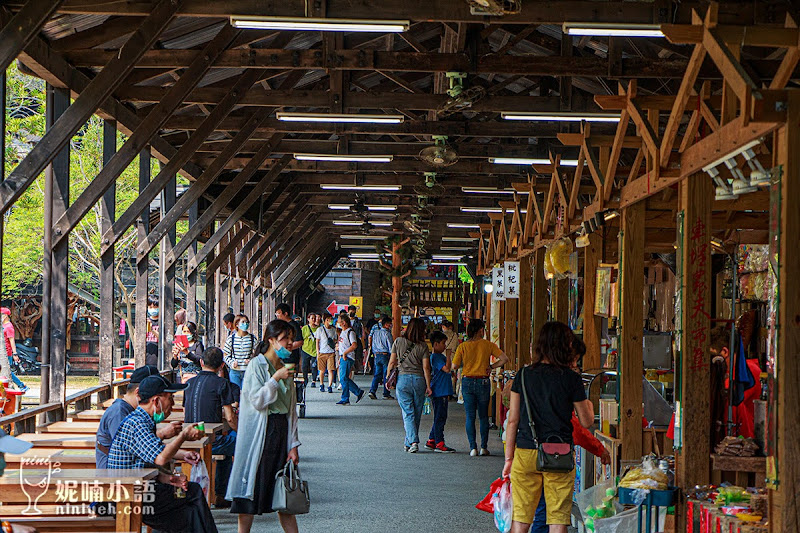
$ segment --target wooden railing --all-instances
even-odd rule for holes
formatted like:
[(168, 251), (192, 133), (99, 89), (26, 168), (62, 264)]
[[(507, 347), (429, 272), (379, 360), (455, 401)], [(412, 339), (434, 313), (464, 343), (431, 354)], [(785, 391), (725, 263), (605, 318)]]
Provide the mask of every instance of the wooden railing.
[[(11, 426), (11, 434), (16, 435), (22, 433), (35, 433), (38, 426), (58, 421), (65, 421), (68, 415), (72, 415), (92, 408), (92, 396), (97, 393), (97, 401), (98, 405), (111, 398), (117, 398), (123, 395), (130, 381), (129, 377), (128, 379), (117, 380), (109, 384), (100, 385), (77, 392), (65, 398), (64, 404), (53, 402), (22, 410), (12, 415), (0, 417), (0, 427)], [(173, 370), (165, 370), (160, 373), (168, 379), (172, 378)], [(73, 410), (69, 410), (71, 406), (75, 406)]]

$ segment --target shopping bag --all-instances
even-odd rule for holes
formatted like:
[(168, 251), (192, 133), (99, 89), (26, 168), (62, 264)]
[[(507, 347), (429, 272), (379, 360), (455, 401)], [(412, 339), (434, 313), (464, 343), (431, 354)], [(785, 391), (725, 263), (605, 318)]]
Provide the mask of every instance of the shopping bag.
[(432, 403), (430, 397), (426, 397), (424, 402), (423, 409), (423, 415), (427, 415), (431, 414), (432, 410)]
[(490, 513), (494, 513), (494, 509), (492, 497), (499, 491), (504, 481), (502, 477), (492, 482), (489, 488), (489, 492), (475, 507), (479, 510)]
[(508, 533), (511, 529), (513, 514), (513, 508), (510, 481), (505, 480), (498, 492), (492, 496), (493, 506), (494, 521), (497, 528), (501, 533)]
[(202, 460), (191, 467), (190, 478), (188, 481), (198, 483), (203, 491), (205, 497), (207, 498), (210, 487), (210, 480), (208, 472), (204, 462)]

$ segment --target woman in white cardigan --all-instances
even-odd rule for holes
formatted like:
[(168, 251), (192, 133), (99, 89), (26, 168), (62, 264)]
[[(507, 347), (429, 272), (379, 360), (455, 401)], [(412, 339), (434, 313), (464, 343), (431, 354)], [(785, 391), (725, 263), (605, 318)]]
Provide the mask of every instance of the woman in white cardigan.
[[(288, 349), (293, 340), (293, 330), (290, 324), (281, 320), (274, 320), (266, 326), (264, 337), (269, 346), (267, 352), (254, 357), (248, 365), (242, 386), (236, 448), (226, 499), (232, 501), (231, 512), (238, 514), (238, 533), (249, 533), (254, 519), (254, 515), (274, 512), (271, 506), (276, 473), (283, 468), (288, 460), (300, 462), (297, 449), (300, 444), (297, 433), (296, 394), (293, 379), (294, 372), (287, 369), (281, 361), (281, 356), (288, 357), (290, 353)], [(298, 528), (295, 516), (278, 512), (278, 516), (283, 530), (288, 533), (298, 532)]]

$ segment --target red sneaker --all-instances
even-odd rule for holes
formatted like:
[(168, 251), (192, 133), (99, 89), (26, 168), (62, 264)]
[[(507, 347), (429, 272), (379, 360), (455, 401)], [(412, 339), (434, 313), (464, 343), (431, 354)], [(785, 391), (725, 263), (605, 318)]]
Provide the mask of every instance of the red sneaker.
[(439, 442), (434, 449), (435, 452), (442, 453), (454, 453), (455, 451), (454, 449), (447, 446), (446, 446), (444, 442)]
[(426, 442), (425, 447), (426, 449), (430, 450), (434, 450), (436, 446), (436, 444), (434, 440), (432, 439), (430, 439)]

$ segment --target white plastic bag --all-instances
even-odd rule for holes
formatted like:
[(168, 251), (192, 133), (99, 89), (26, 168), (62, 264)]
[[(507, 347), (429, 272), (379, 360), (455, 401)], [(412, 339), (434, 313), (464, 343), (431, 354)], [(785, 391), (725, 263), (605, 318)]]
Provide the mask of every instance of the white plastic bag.
[(495, 524), (498, 530), (502, 533), (508, 533), (511, 529), (513, 514), (513, 507), (510, 481), (506, 480), (501, 487), (498, 493), (493, 496), (494, 518)]
[(198, 483), (203, 491), (204, 495), (207, 499), (210, 486), (210, 480), (208, 472), (204, 463), (201, 459), (197, 464), (193, 465), (191, 469), (189, 482), (193, 482)]

